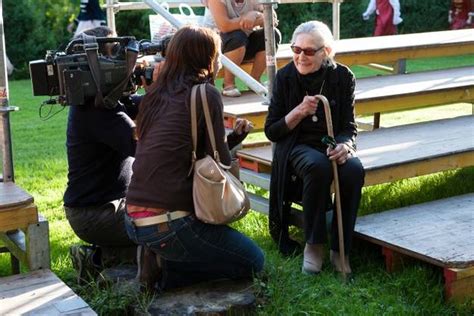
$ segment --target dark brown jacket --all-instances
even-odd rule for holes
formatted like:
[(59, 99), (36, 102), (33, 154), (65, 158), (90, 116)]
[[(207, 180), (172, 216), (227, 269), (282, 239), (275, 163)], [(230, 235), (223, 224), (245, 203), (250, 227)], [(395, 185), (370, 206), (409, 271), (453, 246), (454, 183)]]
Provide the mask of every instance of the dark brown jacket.
[[(192, 147), (190, 111), (190, 87), (174, 95), (162, 98), (160, 104), (153, 105), (159, 107), (152, 119), (153, 123), (138, 141), (133, 168), (133, 173), (127, 196), (127, 203), (140, 206), (163, 208), (174, 210), (194, 211), (192, 192), (192, 176), (187, 176), (191, 166)], [(206, 84), (207, 95), (217, 146), (221, 161), (224, 165), (230, 165), (231, 158), (225, 135), (223, 120), (223, 105), (219, 91), (212, 85)], [(199, 90), (197, 103), (198, 113), (198, 159), (204, 157), (205, 153), (212, 155), (212, 151), (205, 127), (205, 123), (201, 105)], [(229, 138), (234, 144), (240, 140), (232, 133)]]

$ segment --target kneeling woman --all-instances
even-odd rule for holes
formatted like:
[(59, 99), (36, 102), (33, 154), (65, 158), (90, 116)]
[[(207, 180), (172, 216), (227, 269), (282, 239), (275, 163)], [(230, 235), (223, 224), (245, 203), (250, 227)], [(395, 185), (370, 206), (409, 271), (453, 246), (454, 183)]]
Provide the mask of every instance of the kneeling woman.
[[(194, 215), (192, 191), (192, 177), (188, 176), (191, 164), (193, 146), (191, 134), (190, 93), (195, 84), (207, 83), (206, 90), (219, 156), (223, 164), (230, 165), (231, 159), (229, 149), (241, 142), (246, 135), (247, 121), (227, 137), (228, 145), (225, 139), (225, 132), (223, 124), (223, 104), (218, 90), (211, 84), (219, 67), (220, 37), (211, 30), (204, 28), (188, 26), (179, 30), (173, 37), (168, 46), (166, 59), (158, 79), (150, 88), (143, 100), (137, 121), (137, 130), (138, 140), (132, 177), (127, 196), (127, 208), (126, 227), (130, 238), (139, 244), (147, 246), (162, 259), (162, 275), (160, 287), (169, 288), (217, 278), (248, 278), (263, 268), (264, 258), (261, 249), (251, 240), (239, 232), (225, 225), (210, 225), (199, 221)], [(213, 154), (206, 130), (204, 118), (198, 97), (198, 159), (203, 158), (206, 153)], [(163, 214), (169, 214), (168, 219), (161, 223), (145, 226), (136, 224), (148, 218)]]
[[(364, 171), (360, 161), (355, 155), (355, 140), (357, 132), (354, 116), (354, 99), (355, 79), (353, 74), (346, 66), (334, 62), (333, 36), (326, 25), (318, 21), (311, 21), (299, 25), (293, 33), (292, 41), (293, 61), (278, 71), (265, 127), (266, 136), (275, 143), (270, 194), (270, 233), (279, 244), (280, 252), (291, 253), (297, 248), (295, 242), (289, 239), (287, 225), (283, 211), (291, 170), (303, 181), (302, 201), (304, 214), (305, 242), (303, 272), (315, 274), (321, 270), (324, 256), (324, 244), (327, 238), (326, 227), (326, 213), (330, 188), (333, 178), (330, 161), (337, 161), (340, 184), (345, 254), (349, 252), (364, 179)], [(319, 106), (314, 95), (322, 94), (329, 100), (337, 145), (334, 149), (330, 150), (321, 141), (322, 137), (328, 134), (323, 106)], [(345, 263), (345, 272), (351, 272), (347, 256), (342, 264), (339, 259), (338, 236), (336, 221), (333, 217), (331, 236), (331, 261), (339, 272)]]

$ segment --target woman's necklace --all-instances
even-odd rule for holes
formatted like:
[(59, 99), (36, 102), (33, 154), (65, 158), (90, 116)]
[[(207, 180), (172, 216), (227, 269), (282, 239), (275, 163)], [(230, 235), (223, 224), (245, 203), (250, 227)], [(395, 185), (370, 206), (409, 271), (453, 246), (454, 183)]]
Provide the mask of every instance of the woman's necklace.
[[(312, 120), (313, 122), (317, 122), (318, 120), (318, 116), (317, 118), (316, 111), (312, 116)], [(325, 83), (325, 81), (324, 79), (321, 85), (320, 92), (319, 90), (319, 95), (323, 94), (322, 93), (323, 88)], [(307, 97), (309, 95), (307, 91), (306, 92)], [(318, 102), (319, 104), (319, 99)]]

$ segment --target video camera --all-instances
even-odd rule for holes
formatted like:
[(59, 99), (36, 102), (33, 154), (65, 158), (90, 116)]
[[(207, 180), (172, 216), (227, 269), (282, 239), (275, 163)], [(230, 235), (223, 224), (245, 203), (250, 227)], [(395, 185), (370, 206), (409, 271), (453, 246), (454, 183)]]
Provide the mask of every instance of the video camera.
[(140, 72), (134, 75), (134, 71), (136, 60), (139, 54), (144, 55), (155, 55), (163, 50), (162, 42), (154, 43), (147, 40), (137, 41), (133, 36), (115, 37), (104, 37), (85, 36), (81, 38), (72, 40), (63, 51), (47, 51), (45, 59), (32, 61), (29, 64), (30, 72), (33, 88), (33, 96), (59, 96), (48, 103), (59, 103), (63, 105), (83, 105), (94, 97), (96, 106), (114, 107), (120, 97), (134, 92), (134, 84), (142, 85), (139, 77), (134, 79)]

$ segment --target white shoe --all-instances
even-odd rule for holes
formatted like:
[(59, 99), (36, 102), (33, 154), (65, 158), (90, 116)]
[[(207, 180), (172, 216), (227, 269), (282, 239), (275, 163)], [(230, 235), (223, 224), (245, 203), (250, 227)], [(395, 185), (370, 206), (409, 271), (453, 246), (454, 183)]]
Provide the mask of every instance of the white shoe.
[(228, 97), (239, 97), (241, 96), (241, 92), (234, 86), (229, 86), (231, 87), (224, 88), (222, 91), (222, 95)]

